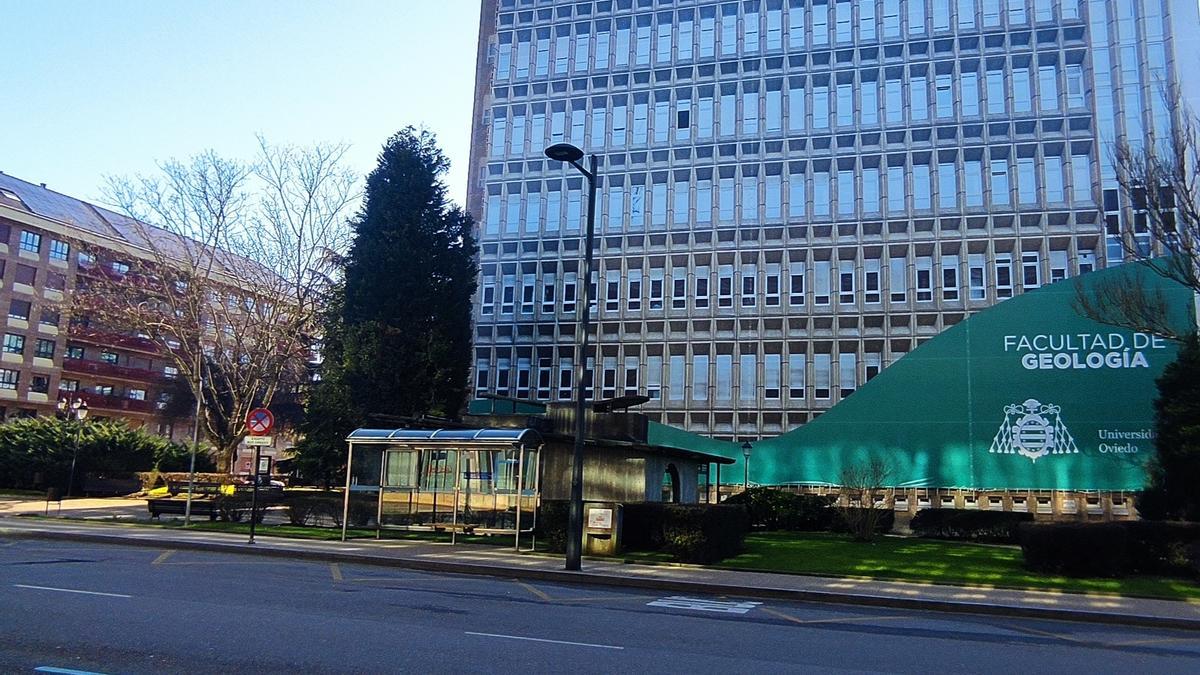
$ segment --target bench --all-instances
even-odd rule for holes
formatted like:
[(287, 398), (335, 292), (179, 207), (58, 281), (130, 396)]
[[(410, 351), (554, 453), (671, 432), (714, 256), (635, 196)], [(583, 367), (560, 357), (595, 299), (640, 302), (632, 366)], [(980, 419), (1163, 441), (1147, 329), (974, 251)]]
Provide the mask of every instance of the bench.
[[(193, 495), (201, 495), (216, 496), (220, 494), (222, 483), (218, 482), (200, 481), (193, 482)], [(188, 481), (176, 481), (172, 480), (167, 482), (168, 493), (174, 496), (180, 494), (186, 494), (188, 489)]]
[[(187, 501), (175, 499), (149, 499), (146, 504), (152, 517), (158, 519), (161, 514), (171, 514), (182, 515), (186, 514)], [(203, 500), (193, 499), (191, 505), (191, 512), (193, 516), (208, 516), (210, 521), (215, 520), (219, 514), (219, 509), (216, 502), (212, 500)]]

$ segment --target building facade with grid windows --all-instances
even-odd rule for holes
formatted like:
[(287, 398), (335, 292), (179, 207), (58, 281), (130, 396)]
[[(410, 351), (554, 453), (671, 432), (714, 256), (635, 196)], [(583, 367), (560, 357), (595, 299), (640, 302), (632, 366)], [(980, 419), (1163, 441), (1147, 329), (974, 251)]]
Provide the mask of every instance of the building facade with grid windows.
[(476, 307), (474, 392), (541, 401), (571, 400), (587, 186), (581, 175), (542, 154), (550, 143), (569, 142), (600, 159), (596, 220), (595, 355), (584, 384), (592, 399), (643, 393), (651, 398), (640, 410), (673, 427), (738, 441), (780, 434), (813, 419), (918, 345), (979, 310), (1039, 286), (1122, 261), (1118, 235), (1139, 216), (1118, 194), (1111, 152), (1114, 142), (1157, 143), (1169, 137), (1175, 114), (1167, 93), (1179, 72), (1200, 60), (1191, 30), (1200, 25), (1195, 2), (1170, 0), (593, 0), (484, 0), (481, 18), (469, 206), (479, 223), (481, 277)]

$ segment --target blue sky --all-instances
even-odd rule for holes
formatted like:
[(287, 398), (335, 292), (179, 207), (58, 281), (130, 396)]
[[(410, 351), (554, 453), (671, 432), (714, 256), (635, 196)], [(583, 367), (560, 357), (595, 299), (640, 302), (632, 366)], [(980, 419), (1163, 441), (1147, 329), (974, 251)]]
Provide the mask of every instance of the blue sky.
[(447, 179), (454, 199), (461, 203), (465, 195), (480, 0), (344, 0), (339, 2), (242, 0), (105, 0), (0, 0), (0, 96), (0, 171), (83, 199), (97, 199), (104, 176), (152, 172), (157, 160), (187, 156), (211, 147), (227, 157), (251, 158), (259, 131), (276, 143), (346, 142), (352, 145), (347, 164), (365, 177), (387, 137), (405, 125), (423, 125), (434, 131), (453, 165)]

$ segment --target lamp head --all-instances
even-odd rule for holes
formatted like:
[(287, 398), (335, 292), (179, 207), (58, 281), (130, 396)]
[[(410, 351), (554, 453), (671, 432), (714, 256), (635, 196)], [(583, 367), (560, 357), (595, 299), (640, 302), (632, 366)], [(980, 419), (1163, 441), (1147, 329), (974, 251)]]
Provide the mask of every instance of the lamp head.
[(747, 441), (742, 444), (741, 448), (744, 458), (748, 459), (751, 455), (752, 451), (752, 445)]
[(545, 156), (553, 160), (565, 162), (577, 162), (583, 158), (584, 154), (582, 150), (572, 144), (566, 143), (560, 143), (547, 147), (544, 151)]

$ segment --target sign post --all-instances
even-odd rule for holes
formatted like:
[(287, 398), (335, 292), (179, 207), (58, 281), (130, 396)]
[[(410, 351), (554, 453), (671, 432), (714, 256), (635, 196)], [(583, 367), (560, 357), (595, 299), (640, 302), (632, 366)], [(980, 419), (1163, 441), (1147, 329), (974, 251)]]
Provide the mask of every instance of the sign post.
[(258, 490), (261, 472), (260, 459), (261, 448), (265, 445), (271, 445), (273, 439), (266, 435), (272, 430), (274, 422), (273, 414), (267, 408), (258, 408), (251, 411), (247, 416), (246, 425), (250, 435), (246, 440), (247, 445), (253, 446), (255, 450), (252, 468), (252, 500), (250, 516), (250, 531), (248, 543), (254, 544), (256, 524), (258, 517)]

